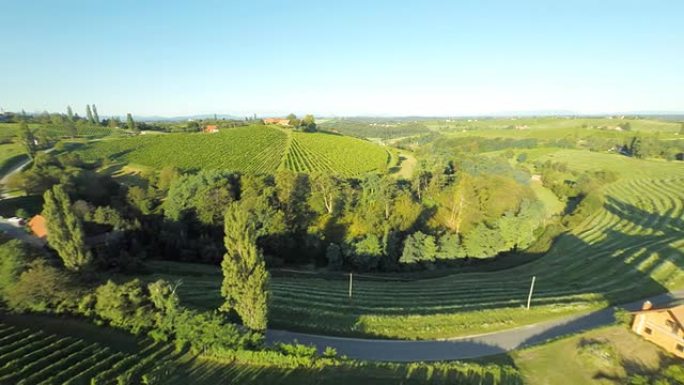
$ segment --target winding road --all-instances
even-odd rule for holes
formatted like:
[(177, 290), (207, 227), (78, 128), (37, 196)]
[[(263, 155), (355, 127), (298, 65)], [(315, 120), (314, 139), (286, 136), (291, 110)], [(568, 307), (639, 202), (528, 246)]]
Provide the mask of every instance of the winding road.
[[(614, 322), (614, 308), (608, 308), (594, 312), (492, 333), (444, 340), (431, 340), (417, 341), (370, 339), (335, 337), (276, 330), (269, 330), (266, 335), (268, 343), (284, 342), (289, 343), (296, 340), (300, 343), (313, 344), (320, 350), (328, 346), (335, 348), (340, 355), (345, 355), (351, 358), (366, 360), (405, 362), (416, 361), (439, 361), (474, 358), (506, 353), (516, 349), (542, 343), (552, 339), (598, 327), (608, 325)], [(684, 289), (651, 297), (635, 302), (619, 306), (620, 308), (632, 311), (640, 309), (644, 301), (648, 299), (656, 306), (684, 302)]]
[[(526, 326), (491, 333), (441, 340), (425, 340), (417, 341), (337, 337), (278, 330), (268, 330), (266, 334), (267, 344), (296, 342), (316, 345), (321, 352), (326, 346), (335, 348), (338, 354), (361, 360), (405, 362), (418, 361), (439, 361), (476, 358), (506, 353), (516, 349), (542, 343), (560, 337), (611, 324), (615, 321), (614, 308), (609, 308), (582, 315), (578, 315)], [(684, 289), (650, 297), (617, 307), (631, 311), (638, 310), (646, 299), (657, 306), (676, 303), (684, 303)], [(5, 220), (0, 220), (0, 230), (25, 242), (38, 245), (44, 243), (21, 229), (10, 224)], [(25, 161), (12, 169), (0, 179), (0, 184), (4, 184), (9, 176), (22, 170), (31, 163)], [(54, 149), (44, 151), (49, 152)]]

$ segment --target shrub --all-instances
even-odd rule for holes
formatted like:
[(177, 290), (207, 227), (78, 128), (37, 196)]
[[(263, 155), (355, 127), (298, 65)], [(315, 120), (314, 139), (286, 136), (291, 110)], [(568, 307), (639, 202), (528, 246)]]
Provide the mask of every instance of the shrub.
[(29, 264), (28, 269), (21, 274), (18, 280), (9, 290), (6, 295), (8, 305), (11, 309), (22, 311), (36, 311), (59, 312), (72, 311), (76, 309), (80, 293), (72, 288), (71, 278), (65, 273), (41, 260), (37, 260)]

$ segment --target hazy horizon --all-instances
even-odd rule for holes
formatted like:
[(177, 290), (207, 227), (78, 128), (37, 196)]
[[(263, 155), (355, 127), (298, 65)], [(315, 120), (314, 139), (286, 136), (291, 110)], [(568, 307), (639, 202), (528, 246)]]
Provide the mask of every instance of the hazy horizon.
[(540, 1), (510, 2), (499, 1), (450, 3), (434, 1), (418, 4), (406, 2), (351, 2), (328, 4), (302, 0), (289, 5), (270, 0), (233, 4), (206, 2), (123, 2), (90, 4), (86, 2), (10, 1), (4, 4), (6, 19), (0, 26), (7, 54), (0, 63), (0, 108), (9, 111), (65, 111), (68, 104), (81, 114), (86, 104), (96, 104), (101, 115), (176, 116), (219, 114), (262, 116), (311, 113), (322, 116), (483, 116), (532, 112), (561, 111), (581, 115), (628, 113), (643, 111), (668, 113), (684, 111), (680, 90), (684, 85), (684, 52), (678, 49), (684, 39), (684, 29), (677, 27), (684, 3), (672, 1), (603, 1), (575, 1), (553, 4)]

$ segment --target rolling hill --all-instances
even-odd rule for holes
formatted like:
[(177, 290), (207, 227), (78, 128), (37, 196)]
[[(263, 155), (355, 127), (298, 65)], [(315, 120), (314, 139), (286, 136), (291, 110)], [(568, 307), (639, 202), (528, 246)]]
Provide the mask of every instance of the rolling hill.
[(202, 169), (221, 169), (246, 172), (268, 173), (281, 169), (303, 172), (317, 171), (338, 174), (344, 176), (354, 176), (372, 171), (381, 171), (387, 168), (390, 156), (387, 150), (380, 146), (364, 140), (323, 132), (313, 133), (294, 132), (289, 130), (266, 126), (256, 125), (223, 130), (216, 134), (194, 133), (186, 133), (159, 135), (143, 135), (135, 137), (99, 141), (85, 144), (75, 150), (86, 160), (105, 158), (115, 162), (129, 163), (158, 168), (166, 166), (174, 166), (184, 170)]

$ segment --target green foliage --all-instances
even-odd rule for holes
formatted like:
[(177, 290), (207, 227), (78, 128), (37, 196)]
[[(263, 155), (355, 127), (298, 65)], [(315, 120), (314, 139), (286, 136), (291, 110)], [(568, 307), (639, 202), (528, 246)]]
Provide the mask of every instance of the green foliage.
[(18, 282), (21, 274), (27, 268), (29, 261), (29, 256), (25, 246), (19, 240), (11, 240), (0, 245), (0, 299), (6, 299), (13, 286)]
[(95, 292), (96, 301), (95, 306), (95, 311), (98, 316), (107, 321), (113, 326), (130, 330), (137, 335), (143, 330), (148, 329), (153, 325), (153, 319), (148, 315), (150, 304), (141, 281), (137, 280), (130, 281), (120, 285), (116, 284), (110, 280), (105, 284), (97, 288)]
[(616, 323), (625, 327), (630, 328), (631, 328), (632, 323), (634, 318), (633, 314), (628, 311), (624, 309), (618, 308), (617, 307), (614, 311), (614, 316)]
[(244, 209), (237, 203), (232, 203), (226, 212), (225, 223), (225, 244), (227, 251), (221, 264), (224, 276), (221, 292), (226, 301), (221, 309), (225, 311), (235, 310), (242, 320), (245, 326), (253, 330), (265, 330), (267, 323), (268, 282), (269, 278), (263, 257), (256, 244), (256, 225), (250, 212)]
[(434, 237), (418, 231), (408, 236), (405, 241), (403, 251), (399, 261), (404, 264), (413, 264), (421, 262), (430, 262), (434, 261), (437, 253), (437, 246)]
[(76, 309), (79, 293), (72, 289), (72, 282), (69, 276), (60, 270), (39, 259), (30, 263), (25, 271), (23, 271), (16, 282), (6, 290), (6, 300), (9, 307), (17, 311), (54, 312), (62, 312)]
[(343, 263), (343, 259), (340, 247), (334, 243), (330, 243), (327, 248), (325, 253), (328, 268), (332, 270), (336, 270), (341, 268)]
[(35, 157), (37, 150), (37, 141), (33, 133), (30, 129), (26, 121), (23, 120), (20, 122), (18, 135), (19, 137), (19, 142), (21, 142), (25, 149), (27, 155), (32, 159)]
[(168, 194), (164, 204), (164, 213), (167, 218), (178, 220), (188, 216), (195, 216), (201, 223), (209, 225), (218, 225), (222, 223), (226, 207), (235, 199), (236, 179), (234, 174), (227, 172), (211, 170), (207, 170), (194, 174), (186, 175), (174, 179), (170, 186)]
[(73, 211), (70, 200), (64, 188), (60, 185), (56, 185), (44, 194), (44, 201), (43, 214), (47, 224), (48, 236), (48, 242), (51, 247), (55, 249), (68, 269), (76, 271), (81, 271), (88, 268), (92, 260), (92, 256), (85, 244), (85, 236), (83, 230), (81, 221)]
[(127, 122), (127, 129), (133, 133), (138, 134), (139, 132), (137, 125), (132, 116), (130, 113), (127, 113), (127, 118), (126, 116)]

